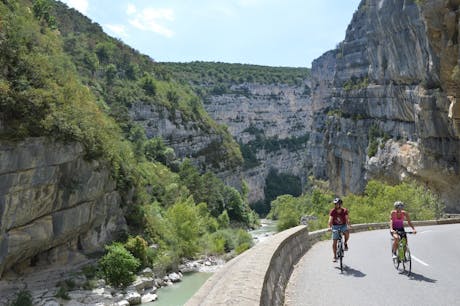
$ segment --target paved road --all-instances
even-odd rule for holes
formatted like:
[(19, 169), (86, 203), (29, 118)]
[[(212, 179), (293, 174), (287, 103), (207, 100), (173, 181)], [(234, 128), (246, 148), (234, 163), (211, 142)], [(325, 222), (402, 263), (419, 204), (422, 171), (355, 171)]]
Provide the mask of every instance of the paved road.
[(445, 306), (460, 305), (460, 224), (434, 226), (417, 227), (418, 234), (408, 236), (409, 243), (412, 253), (412, 275), (401, 274), (393, 266), (390, 251), (390, 236), (388, 230), (379, 230), (352, 234), (349, 243), (349, 249), (344, 259), (345, 269), (342, 275), (337, 264), (332, 262), (331, 240), (317, 243), (302, 257), (296, 266), (286, 289), (285, 306), (327, 306), (332, 305), (349, 306), (383, 306), (388, 305)]

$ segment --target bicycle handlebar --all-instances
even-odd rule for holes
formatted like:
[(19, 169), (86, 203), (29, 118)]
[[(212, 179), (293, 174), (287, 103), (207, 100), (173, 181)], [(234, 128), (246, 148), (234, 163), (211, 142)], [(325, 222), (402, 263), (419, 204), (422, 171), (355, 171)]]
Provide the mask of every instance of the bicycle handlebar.
[(415, 234), (415, 232), (413, 231), (406, 231), (398, 230), (394, 230), (395, 232), (400, 233), (411, 234)]

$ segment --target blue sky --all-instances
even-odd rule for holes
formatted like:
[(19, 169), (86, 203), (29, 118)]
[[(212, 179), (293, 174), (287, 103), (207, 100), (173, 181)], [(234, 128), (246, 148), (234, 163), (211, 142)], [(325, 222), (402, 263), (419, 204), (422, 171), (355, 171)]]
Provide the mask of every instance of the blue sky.
[(263, 65), (270, 66), (311, 67), (311, 62), (325, 52), (334, 48), (345, 36), (346, 29), (361, 0), (174, 0), (65, 0), (64, 3), (78, 10), (103, 27), (105, 32), (120, 39), (127, 44), (157, 61), (188, 62), (195, 60)]

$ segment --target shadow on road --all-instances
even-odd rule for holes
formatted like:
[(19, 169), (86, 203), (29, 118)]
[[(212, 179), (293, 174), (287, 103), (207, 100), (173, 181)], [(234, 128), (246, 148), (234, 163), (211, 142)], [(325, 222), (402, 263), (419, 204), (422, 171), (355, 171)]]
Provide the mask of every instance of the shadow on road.
[[(343, 270), (343, 274), (347, 276), (360, 277), (364, 277), (367, 275), (362, 272), (358, 270), (357, 270), (345, 265)], [(340, 269), (338, 266), (337, 269)]]
[(423, 275), (412, 272), (411, 273), (409, 276), (410, 281), (411, 280), (423, 282), (434, 283), (438, 281), (436, 279), (432, 279), (427, 277)]

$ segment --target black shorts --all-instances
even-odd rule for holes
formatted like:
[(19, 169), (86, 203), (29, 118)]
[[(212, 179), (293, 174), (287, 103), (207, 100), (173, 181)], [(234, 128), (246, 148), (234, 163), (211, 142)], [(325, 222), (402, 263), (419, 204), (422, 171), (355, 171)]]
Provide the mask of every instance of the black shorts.
[[(406, 237), (406, 233), (404, 229), (404, 228), (400, 229), (393, 229), (399, 234), (400, 238)], [(390, 234), (393, 238), (393, 234), (390, 229)]]

